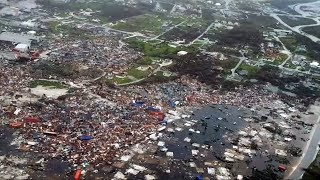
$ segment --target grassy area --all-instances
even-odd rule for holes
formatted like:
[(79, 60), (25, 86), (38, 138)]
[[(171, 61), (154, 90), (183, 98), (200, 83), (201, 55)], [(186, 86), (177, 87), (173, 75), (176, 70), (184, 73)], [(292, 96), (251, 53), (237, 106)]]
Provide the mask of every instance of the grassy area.
[(319, 38), (320, 38), (320, 26), (315, 26), (313, 27), (306, 27), (302, 29), (303, 31), (307, 33), (315, 36)]
[(226, 76), (231, 74), (231, 69), (232, 69), (238, 64), (239, 60), (237, 59), (228, 59), (230, 60), (219, 61), (217, 65), (222, 67), (223, 69), (223, 75)]
[(119, 30), (122, 30), (132, 32), (138, 32), (145, 33), (150, 32), (154, 34), (159, 34), (163, 31), (162, 26), (164, 22), (165, 21), (158, 16), (150, 15), (140, 15), (142, 16), (137, 16), (126, 20), (126, 22), (119, 22), (115, 25), (112, 27)]
[(175, 48), (171, 47), (164, 43), (157, 44), (153, 44), (146, 42), (144, 42), (134, 38), (130, 39), (129, 38), (127, 42), (128, 42), (130, 46), (131, 47), (138, 50), (139, 51), (143, 52), (146, 56), (157, 57), (163, 57), (173, 55), (174, 55), (179, 51)]
[(184, 25), (180, 26), (181, 29), (188, 30), (190, 29), (190, 27), (197, 29), (200, 29), (205, 30), (209, 25), (210, 24), (209, 21), (207, 21), (201, 18), (188, 18), (186, 23)]
[(135, 77), (137, 79), (142, 79), (147, 77), (147, 76), (153, 71), (149, 69), (145, 71), (139, 70), (135, 67), (136, 68), (133, 68), (127, 71), (128, 75), (131, 76)]
[(171, 11), (173, 7), (173, 5), (168, 3), (162, 2), (160, 2), (161, 7), (166, 10), (169, 11)]
[(74, 37), (78, 39), (91, 39), (94, 37), (87, 32), (87, 31), (80, 29), (76, 28), (75, 25), (69, 24), (60, 24), (60, 22), (54, 21), (49, 21), (47, 25), (50, 31), (54, 34), (62, 34), (67, 35), (71, 37)]
[(114, 82), (119, 85), (129, 83), (133, 81), (129, 78), (127, 77), (125, 77), (123, 78), (117, 77), (113, 79), (113, 83)]
[(290, 61), (288, 61), (285, 65), (285, 67), (287, 67), (291, 69), (295, 69), (298, 67), (295, 65)]
[(50, 87), (54, 89), (64, 89), (69, 87), (65, 84), (61, 82), (55, 81), (38, 80), (33, 80), (35, 81), (31, 81), (29, 84), (29, 87), (32, 88), (36, 88), (37, 86)]
[(279, 54), (274, 61), (273, 64), (277, 65), (281, 65), (288, 57), (288, 55), (284, 54)]
[(249, 65), (244, 63), (242, 63), (239, 67), (238, 71), (244, 70), (248, 72), (248, 75), (246, 75), (250, 78), (254, 78), (255, 75), (259, 72), (259, 68), (254, 66)]
[(142, 65), (146, 66), (147, 65), (152, 65), (156, 64), (160, 62), (162, 62), (161, 58), (147, 56), (147, 57), (142, 58), (142, 59), (137, 62), (138, 65)]
[(315, 24), (315, 21), (311, 19), (305, 18), (296, 18), (296, 17), (294, 18), (286, 16), (280, 16), (281, 19), (287, 24), (292, 27), (300, 25), (304, 25)]
[(169, 46), (168, 43), (164, 42), (158, 44), (154, 44), (147, 42), (145, 42), (135, 38), (130, 38), (132, 39), (128, 39), (127, 42), (130, 46), (130, 47), (135, 49), (139, 51), (144, 53), (146, 56), (151, 57), (167, 58), (171, 58), (174, 56), (176, 56), (178, 51), (184, 50), (190, 53), (197, 50), (195, 47), (177, 47), (177, 48)]
[(297, 39), (293, 36), (288, 36), (286, 37), (281, 37), (280, 39), (289, 50), (293, 52), (294, 51), (295, 51), (298, 45), (298, 43)]

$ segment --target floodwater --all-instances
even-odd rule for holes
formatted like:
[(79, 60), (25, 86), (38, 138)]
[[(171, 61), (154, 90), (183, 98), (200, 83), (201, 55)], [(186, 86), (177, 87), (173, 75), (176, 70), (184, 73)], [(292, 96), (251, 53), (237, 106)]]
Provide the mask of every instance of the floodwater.
[[(250, 159), (250, 162), (246, 162), (247, 158), (242, 161), (237, 161), (234, 163), (225, 162), (224, 157), (224, 153), (226, 149), (232, 149), (233, 144), (228, 139), (250, 124), (243, 118), (252, 116), (252, 113), (234, 106), (224, 105), (215, 105), (213, 106), (207, 106), (194, 112), (190, 118), (177, 120), (167, 125), (167, 130), (170, 128), (174, 129), (181, 128), (181, 131), (165, 132), (159, 140), (164, 142), (168, 152), (172, 152), (174, 157), (167, 157), (166, 152), (162, 152), (160, 146), (154, 155), (160, 156), (159, 163), (153, 163), (146, 161), (141, 165), (154, 172), (157, 177), (161, 179), (194, 179), (197, 175), (212, 176), (208, 174), (206, 162), (217, 162), (220, 164), (213, 167), (228, 167), (232, 173), (250, 176), (253, 168), (260, 171), (266, 170), (266, 164), (273, 164), (277, 163), (271, 160), (260, 151)], [(74, 171), (70, 170), (70, 165), (57, 158), (58, 159), (49, 159), (43, 170), (34, 170), (29, 172), (30, 176), (35, 179), (42, 179), (48, 177), (51, 179), (70, 179), (73, 175)], [(1, 128), (0, 143), (6, 146), (0, 146), (0, 153), (9, 154), (15, 151), (19, 155), (23, 155), (8, 144), (12, 141), (13, 129)], [(103, 169), (98, 168), (99, 172), (95, 173), (88, 172), (87, 177), (108, 177), (112, 178), (114, 174), (117, 170), (113, 167), (108, 168), (104, 167)], [(140, 173), (134, 177), (129, 176), (129, 179), (143, 179), (144, 175)], [(41, 159), (35, 156), (34, 158), (28, 158), (32, 161)], [(196, 156), (192, 154), (192, 151), (199, 151)], [(189, 166), (193, 162), (197, 168)], [(190, 139), (190, 143), (185, 141), (185, 138)], [(166, 170), (170, 170), (170, 173), (166, 173)], [(132, 162), (139, 164), (136, 160)]]
[[(244, 112), (235, 107), (229, 106), (217, 105), (219, 106), (208, 106), (202, 109), (195, 112), (193, 116), (188, 120), (199, 120), (193, 127), (187, 128), (180, 132), (176, 132), (168, 136), (165, 140), (169, 151), (174, 151), (174, 159), (188, 159), (192, 157), (191, 153), (191, 149), (190, 143), (183, 141), (186, 137), (190, 138), (192, 143), (196, 143), (202, 145), (208, 145), (213, 147), (213, 152), (215, 155), (222, 156), (226, 148), (232, 148), (232, 144), (226, 139), (223, 136), (240, 130), (247, 126), (247, 122), (242, 119)], [(200, 131), (200, 133), (190, 132), (189, 129), (193, 129), (196, 131)]]
[(26, 171), (30, 175), (28, 179), (46, 179), (51, 180), (65, 179), (70, 176), (70, 172), (69, 165), (58, 158), (47, 159), (46, 158), (47, 162), (43, 168), (39, 165), (35, 165), (35, 162), (41, 159), (40, 155), (33, 153), (27, 153), (20, 150), (15, 146), (10, 145), (14, 138), (13, 134), (16, 130), (6, 127), (8, 126), (0, 125), (0, 156), (12, 156), (23, 159), (27, 159), (28, 161), (26, 165), (22, 165), (18, 164), (17, 165), (11, 164), (7, 165), (10, 166), (17, 167), (23, 171)]

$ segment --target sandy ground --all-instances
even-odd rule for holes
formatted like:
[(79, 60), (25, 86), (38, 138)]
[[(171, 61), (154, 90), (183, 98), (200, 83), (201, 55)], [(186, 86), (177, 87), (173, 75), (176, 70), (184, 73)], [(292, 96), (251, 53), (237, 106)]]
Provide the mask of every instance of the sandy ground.
[(66, 95), (68, 91), (68, 89), (54, 89), (50, 87), (37, 86), (36, 88), (31, 88), (31, 93), (38, 96), (43, 96), (44, 94), (49, 98), (53, 98), (55, 99), (59, 97), (59, 96)]

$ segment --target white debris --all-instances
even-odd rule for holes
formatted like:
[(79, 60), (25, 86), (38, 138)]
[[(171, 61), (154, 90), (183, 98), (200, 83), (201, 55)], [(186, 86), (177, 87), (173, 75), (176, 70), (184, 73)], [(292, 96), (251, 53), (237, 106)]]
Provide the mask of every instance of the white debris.
[(126, 178), (124, 174), (122, 172), (118, 171), (114, 176), (115, 179), (119, 179), (122, 180), (126, 179)]
[(18, 115), (21, 111), (21, 109), (17, 108), (14, 113), (14, 115)]
[(239, 140), (239, 143), (238, 144), (243, 146), (247, 146), (247, 147), (251, 145), (251, 140), (249, 138), (245, 138), (241, 137)]
[(209, 168), (208, 166), (207, 171), (208, 169), (208, 174), (213, 175), (215, 174), (215, 169), (213, 168)]
[(36, 162), (36, 164), (40, 164), (45, 162), (45, 160), (46, 159), (42, 158)]
[(237, 175), (237, 180), (243, 180), (243, 175)]
[(33, 146), (38, 144), (38, 142), (28, 141), (27, 144)]
[(159, 138), (157, 137), (156, 133), (153, 134), (152, 134), (148, 137), (151, 139), (155, 141)]
[(29, 179), (29, 175), (27, 174), (23, 175), (22, 175), (15, 177), (15, 180), (25, 180)]
[(251, 136), (255, 136), (258, 132), (254, 130), (251, 130), (249, 134)]
[(114, 143), (116, 144), (111, 144), (117, 149), (121, 148), (120, 147), (120, 144), (118, 143)]
[(151, 175), (147, 174), (149, 175), (145, 175), (145, 180), (155, 180), (156, 179), (155, 176)]
[(126, 170), (126, 174), (130, 174), (137, 175), (139, 172), (140, 171), (130, 168)]
[(175, 132), (173, 128), (168, 128), (167, 131), (170, 132)]
[(157, 145), (160, 146), (164, 146), (165, 144), (165, 142), (161, 141), (159, 141)]
[(168, 150), (168, 148), (164, 147), (163, 146), (160, 150), (160, 151), (165, 152), (169, 151)]
[(144, 171), (148, 169), (144, 167), (139, 165), (134, 164), (130, 165), (136, 170), (140, 171)]
[(193, 162), (191, 162), (189, 163), (190, 167), (195, 168), (193, 167), (197, 167), (195, 163)]
[(121, 161), (125, 161), (125, 162), (130, 160), (132, 157), (131, 155), (125, 155), (120, 158)]
[(201, 145), (197, 143), (193, 143), (192, 146), (197, 147), (199, 148), (200, 146)]
[(158, 129), (159, 132), (165, 130), (166, 128), (166, 126), (163, 126), (159, 128)]
[(292, 141), (292, 138), (286, 138), (288, 137), (284, 138), (284, 140), (288, 142)]
[(275, 154), (276, 154), (280, 156), (287, 156), (287, 153), (283, 150), (279, 149), (275, 149)]
[(182, 132), (182, 128), (178, 127), (176, 128), (175, 129), (175, 130), (180, 132), (181, 130)]
[(174, 153), (173, 155), (173, 152), (166, 152), (166, 156), (171, 157), (173, 157)]
[(198, 154), (199, 152), (199, 150), (192, 150), (192, 155), (194, 155), (194, 156)]
[(190, 142), (191, 140), (191, 139), (187, 137), (183, 140), (186, 142)]
[(190, 115), (181, 115), (182, 120), (183, 119), (188, 118), (190, 118)]

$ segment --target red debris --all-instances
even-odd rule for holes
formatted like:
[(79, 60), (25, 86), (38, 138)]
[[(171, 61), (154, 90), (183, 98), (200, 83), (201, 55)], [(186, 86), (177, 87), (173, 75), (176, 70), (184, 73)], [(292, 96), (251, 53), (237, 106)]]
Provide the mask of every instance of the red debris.
[(154, 111), (150, 111), (149, 114), (153, 117), (157, 118), (159, 121), (163, 121), (165, 117), (164, 113), (159, 111), (159, 112)]
[(35, 51), (37, 52), (32, 53), (31, 59), (34, 60), (34, 59), (38, 59), (40, 56), (40, 55), (39, 51)]
[(35, 117), (28, 117), (23, 120), (27, 123), (36, 123), (40, 122), (40, 119)]
[(288, 169), (283, 165), (281, 165), (278, 167), (279, 171), (284, 172)]
[(23, 124), (23, 122), (13, 122), (9, 124), (11, 126), (9, 127), (16, 128), (20, 128)]
[(80, 180), (81, 178), (81, 174), (82, 170), (80, 169), (78, 169), (75, 174), (74, 179), (75, 180)]

